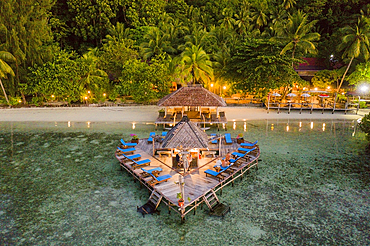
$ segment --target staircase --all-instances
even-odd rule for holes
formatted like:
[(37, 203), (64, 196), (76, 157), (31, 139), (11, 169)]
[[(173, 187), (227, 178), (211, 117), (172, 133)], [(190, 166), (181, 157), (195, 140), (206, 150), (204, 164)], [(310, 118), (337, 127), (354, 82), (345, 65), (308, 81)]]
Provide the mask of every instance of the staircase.
[(203, 196), (203, 199), (208, 207), (209, 207), (209, 208), (212, 212), (216, 206), (220, 203), (218, 198), (213, 190), (211, 190)]
[(153, 203), (155, 205), (155, 209), (157, 209), (162, 199), (162, 195), (161, 195), (155, 190), (153, 190), (152, 194), (150, 196), (148, 201)]

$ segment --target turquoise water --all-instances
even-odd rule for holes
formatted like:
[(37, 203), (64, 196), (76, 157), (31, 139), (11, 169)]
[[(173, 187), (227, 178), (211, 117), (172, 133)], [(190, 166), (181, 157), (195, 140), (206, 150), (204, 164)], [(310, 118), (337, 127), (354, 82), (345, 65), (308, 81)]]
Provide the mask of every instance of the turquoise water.
[[(135, 208), (145, 203), (149, 196), (148, 191), (133, 181), (132, 177), (121, 171), (114, 157), (114, 151), (121, 137), (128, 141), (132, 132), (143, 138), (156, 128), (153, 123), (96, 123), (92, 122), (16, 123), (0, 122), (0, 245), (171, 245), (177, 243), (190, 245), (369, 245), (370, 217), (370, 179), (369, 170), (370, 160), (368, 145), (362, 133), (356, 132), (354, 121), (264, 121), (230, 122), (225, 126), (234, 138), (240, 133), (244, 133), (244, 138), (251, 141), (259, 140), (261, 151), (258, 171), (253, 170), (248, 177), (237, 181), (234, 187), (224, 187), (220, 200), (231, 206), (231, 212), (222, 218), (208, 216), (206, 207), (187, 217), (186, 223), (181, 224), (178, 214), (168, 214), (168, 208), (160, 205), (161, 215), (150, 215), (142, 218)], [(218, 132), (215, 126), (206, 133)]]

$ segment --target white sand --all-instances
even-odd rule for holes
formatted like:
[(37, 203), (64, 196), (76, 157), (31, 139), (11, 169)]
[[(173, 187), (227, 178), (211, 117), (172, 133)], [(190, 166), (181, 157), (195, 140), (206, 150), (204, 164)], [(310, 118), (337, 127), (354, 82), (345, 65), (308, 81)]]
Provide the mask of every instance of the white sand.
[[(159, 106), (128, 106), (126, 107), (70, 107), (48, 108), (28, 108), (6, 109), (0, 109), (0, 121), (18, 121), (25, 122), (29, 121), (58, 122), (66, 122), (66, 121), (81, 122), (154, 122), (158, 115)], [(276, 110), (271, 110), (268, 114), (266, 109), (262, 108), (240, 107), (227, 107), (220, 109), (225, 112), (228, 121), (233, 121), (274, 119), (357, 119), (370, 112), (370, 110), (360, 110), (357, 116), (353, 110), (346, 113), (337, 111), (333, 115), (330, 110), (323, 113), (320, 111), (314, 111), (311, 115), (308, 111), (304, 111), (299, 115), (299, 110), (293, 111), (288, 115), (288, 111), (282, 111), (278, 114)]]

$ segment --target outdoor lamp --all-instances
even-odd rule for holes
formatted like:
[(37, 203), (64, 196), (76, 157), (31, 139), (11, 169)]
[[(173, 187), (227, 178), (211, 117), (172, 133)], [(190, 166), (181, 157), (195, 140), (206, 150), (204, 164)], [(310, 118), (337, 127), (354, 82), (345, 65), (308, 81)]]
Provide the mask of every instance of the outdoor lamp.
[(362, 85), (360, 88), (360, 90), (364, 93), (366, 93), (368, 90), (369, 89), (367, 85)]
[(90, 94), (90, 91), (87, 91), (88, 94)]
[(226, 86), (224, 86), (223, 88), (225, 91), (226, 87)]
[(215, 85), (213, 83), (209, 86), (213, 87)]
[(89, 98), (86, 96), (85, 99), (86, 100)]
[(103, 93), (104, 98), (106, 95), (106, 93)]

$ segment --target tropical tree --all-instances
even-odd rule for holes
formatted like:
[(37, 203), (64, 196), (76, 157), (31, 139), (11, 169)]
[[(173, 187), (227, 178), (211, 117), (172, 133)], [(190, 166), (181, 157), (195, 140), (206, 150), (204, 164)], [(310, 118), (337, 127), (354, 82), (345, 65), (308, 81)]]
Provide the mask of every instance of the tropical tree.
[(299, 10), (292, 15), (289, 15), (287, 23), (279, 26), (276, 30), (277, 36), (273, 37), (272, 40), (280, 42), (285, 45), (281, 52), (282, 55), (290, 51), (292, 52), (292, 58), (294, 59), (297, 50), (301, 50), (305, 53), (316, 53), (316, 47), (313, 41), (318, 41), (320, 38), (320, 34), (315, 32), (311, 32), (313, 28), (317, 21), (308, 21), (308, 16), (300, 10)]
[(170, 35), (162, 32), (159, 28), (155, 27), (152, 27), (144, 37), (147, 41), (140, 44), (141, 50), (141, 54), (144, 60), (146, 60), (154, 56), (159, 55), (165, 52), (170, 54), (176, 52), (176, 51), (171, 45), (169, 41)]
[(193, 45), (190, 47), (186, 47), (182, 55), (182, 60), (184, 63), (184, 70), (191, 74), (193, 79), (193, 83), (202, 83), (207, 84), (213, 79), (213, 74), (212, 63), (209, 56), (200, 46)]
[(338, 87), (338, 92), (342, 85), (346, 75), (354, 59), (361, 56), (367, 61), (369, 57), (370, 51), (370, 25), (366, 18), (362, 17), (363, 18), (359, 18), (357, 23), (354, 27), (350, 26), (347, 26), (341, 29), (344, 34), (341, 42), (338, 47), (338, 50), (343, 51), (342, 58), (345, 59), (350, 59), (349, 62)]
[(9, 74), (13, 76), (15, 76), (14, 72), (7, 62), (14, 61), (16, 61), (16, 59), (11, 53), (4, 51), (0, 51), (0, 84), (4, 94), (6, 100), (9, 105), (9, 102), (5, 89), (1, 80), (3, 78), (7, 78), (7, 74)]
[(341, 77), (342, 73), (341, 74), (340, 70), (322, 70), (317, 72), (316, 72), (313, 78), (312, 77), (312, 82), (314, 87), (323, 88), (325, 88), (329, 86), (334, 86), (337, 88), (339, 85), (339, 81)]

